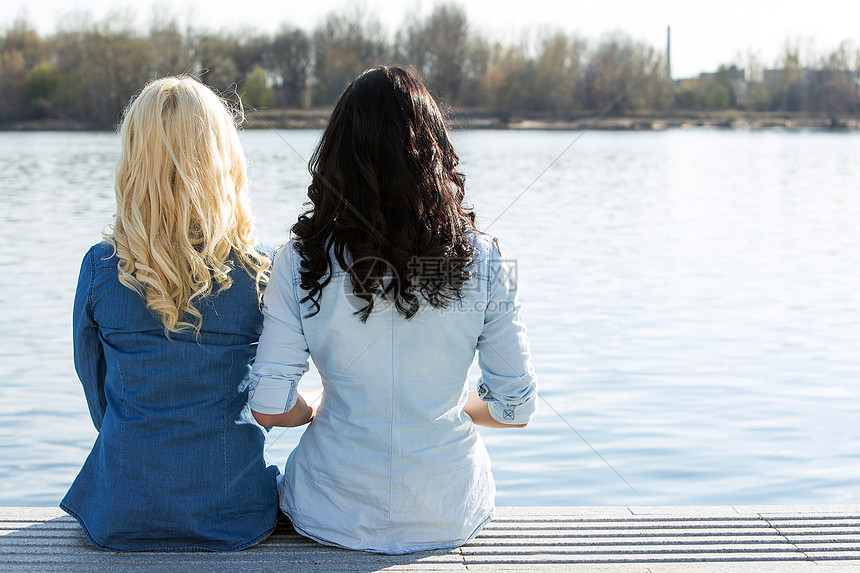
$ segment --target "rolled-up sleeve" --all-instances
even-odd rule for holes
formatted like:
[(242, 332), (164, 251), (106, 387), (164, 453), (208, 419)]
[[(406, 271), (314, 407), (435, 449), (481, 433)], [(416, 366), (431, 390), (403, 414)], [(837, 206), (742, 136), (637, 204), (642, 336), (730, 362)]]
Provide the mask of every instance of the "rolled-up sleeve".
[(516, 261), (504, 260), (494, 243), (489, 259), (489, 283), (487, 307), (485, 312), (483, 329), (477, 343), (478, 357), (481, 376), (478, 382), (478, 394), (488, 405), (491, 416), (500, 423), (516, 425), (528, 423), (537, 408), (537, 382), (530, 358), (529, 345), (517, 293)]
[(106, 367), (104, 352), (97, 325), (94, 318), (91, 297), (94, 272), (94, 248), (88, 251), (83, 260), (80, 271), (74, 300), (72, 321), (73, 331), (73, 349), (75, 370), (82, 384), (92, 421), (96, 429), (100, 430), (107, 406), (105, 391)]
[(309, 352), (301, 321), (301, 309), (296, 295), (290, 258), (293, 254), (291, 243), (281, 248), (274, 261), (270, 280), (264, 295), (264, 322), (253, 368), (250, 375), (249, 406), (254, 412), (273, 415), (289, 411), (296, 404), (299, 379), (308, 369)]

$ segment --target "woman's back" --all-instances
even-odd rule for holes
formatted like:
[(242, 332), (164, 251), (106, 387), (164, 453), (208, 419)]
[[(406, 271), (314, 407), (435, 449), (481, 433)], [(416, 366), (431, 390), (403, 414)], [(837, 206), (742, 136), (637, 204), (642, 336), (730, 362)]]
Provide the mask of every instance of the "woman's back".
[[(468, 371), (478, 348), (486, 397), (500, 403), (521, 405), (534, 386), (531, 373), (513, 280), (489, 237), (473, 233), (476, 253), (471, 269), (473, 277), (463, 286), (463, 298), (452, 309), (435, 309), (426, 303), (411, 320), (399, 315), (393, 305), (379, 304), (364, 324), (353, 315), (363, 302), (353, 294), (349, 273), (338, 269), (322, 294), (319, 313), (306, 318), (312, 305), (301, 302), (299, 258), (290, 244), (279, 252), (266, 296), (266, 314), (290, 327), (264, 330), (254, 372), (258, 381), (251, 403), (253, 410), (265, 412), (285, 399), (276, 378), (303, 373), (309, 352), (320, 372), (324, 390), (323, 404), (289, 460), (281, 487), (281, 505), (299, 532), (326, 543), (385, 553), (397, 553), (462, 544), (492, 517), (495, 491), (487, 452), (469, 416), (465, 412)], [(531, 403), (518, 412), (511, 406), (512, 424), (530, 415)], [(285, 359), (293, 369), (284, 370)]]
[[(261, 456), (265, 437), (247, 409), (247, 378), (262, 323), (253, 279), (240, 267), (232, 272), (233, 286), (205, 300), (198, 306), (204, 321), (198, 337), (193, 331), (164, 335), (163, 324), (146, 308), (141, 297), (118, 281), (116, 258), (110, 245), (101, 242), (87, 253), (82, 266), (73, 316), (76, 345), (75, 359), (100, 436), (61, 506), (79, 519), (90, 541), (101, 548), (113, 550), (171, 550), (239, 549), (270, 533), (276, 518), (276, 467), (267, 465)], [(102, 375), (94, 359), (101, 353)]]
[(77, 518), (90, 541), (99, 548), (122, 551), (147, 550), (185, 551), (242, 549), (271, 533), (276, 521), (276, 467), (267, 467), (263, 456), (264, 434), (246, 407), (250, 368), (261, 328), (260, 295), (271, 261), (256, 248), (254, 219), (247, 204), (246, 164), (231, 111), (213, 91), (190, 77), (169, 77), (149, 83), (128, 106), (120, 128), (121, 154), (114, 188), (118, 210), (104, 242), (93, 247), (84, 258), (76, 290), (73, 318), (75, 367), (82, 384), (98, 436), (90, 454), (60, 506)]
[[(260, 423), (286, 426), (312, 423), (288, 461), (280, 488), (281, 506), (299, 532), (324, 543), (377, 552), (396, 553), (458, 545), (470, 538), (492, 517), (495, 492), (487, 453), (473, 425), (525, 426), (535, 409), (536, 387), (513, 276), (492, 240), (475, 229), (475, 214), (465, 203), (465, 176), (457, 170), (458, 160), (437, 104), (419, 80), (400, 67), (381, 67), (363, 73), (341, 95), (311, 161), (310, 205), (292, 228), (296, 238), (279, 253), (265, 297), (264, 328), (252, 376), (251, 408)], [(297, 392), (297, 381), (307, 369), (308, 355), (314, 359), (324, 382), (323, 402), (316, 413)], [(468, 392), (466, 378), (476, 350), (482, 374), (477, 393)]]

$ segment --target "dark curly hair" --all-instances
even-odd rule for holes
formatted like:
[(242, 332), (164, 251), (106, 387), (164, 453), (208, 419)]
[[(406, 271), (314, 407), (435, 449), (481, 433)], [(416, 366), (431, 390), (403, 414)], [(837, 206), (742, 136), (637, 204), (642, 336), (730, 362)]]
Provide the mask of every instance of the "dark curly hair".
[(350, 275), (354, 294), (367, 304), (355, 312), (363, 323), (370, 315), (378, 298), (393, 302), (399, 314), (411, 319), (420, 308), (420, 296), (435, 308), (447, 308), (462, 296), (462, 285), (470, 276), (468, 269), (474, 250), (466, 234), (475, 228), (475, 213), (463, 204), (465, 176), (457, 170), (458, 161), (439, 107), (421, 82), (403, 68), (382, 66), (364, 72), (347, 87), (337, 102), (308, 168), (313, 178), (308, 190), (309, 206), (291, 229), (297, 239), (293, 245), (301, 258), (301, 288), (308, 292), (301, 302), (311, 301), (315, 308), (308, 316), (318, 313), (321, 290), (331, 281), (333, 266), (330, 253)]

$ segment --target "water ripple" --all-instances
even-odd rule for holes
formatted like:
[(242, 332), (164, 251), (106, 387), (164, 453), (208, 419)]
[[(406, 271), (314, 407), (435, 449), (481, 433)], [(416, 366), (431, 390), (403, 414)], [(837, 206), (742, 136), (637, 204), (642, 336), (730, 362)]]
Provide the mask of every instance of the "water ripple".
[[(492, 455), (500, 505), (860, 503), (860, 358), (860, 235), (856, 230), (860, 207), (857, 135), (701, 129), (655, 133), (590, 133), (566, 154), (491, 228), (500, 238), (506, 256), (517, 260), (520, 290), (542, 394), (643, 496), (638, 498), (549, 408), (542, 408), (530, 426), (522, 431), (481, 431)], [(0, 133), (0, 197), (5, 205), (0, 222), (0, 505), (56, 505), (76, 474), (96, 436), (71, 361), (70, 309), (81, 256), (112, 220), (116, 134)], [(576, 134), (560, 132), (474, 132), (455, 132), (469, 195), (483, 225), (491, 223)], [(262, 240), (282, 244), (302, 207), (309, 178), (305, 164), (283, 139), (307, 159), (320, 135), (318, 131), (244, 132), (243, 136), (252, 171), (252, 197)], [(297, 429), (272, 431), (268, 455), (281, 465), (301, 434)]]

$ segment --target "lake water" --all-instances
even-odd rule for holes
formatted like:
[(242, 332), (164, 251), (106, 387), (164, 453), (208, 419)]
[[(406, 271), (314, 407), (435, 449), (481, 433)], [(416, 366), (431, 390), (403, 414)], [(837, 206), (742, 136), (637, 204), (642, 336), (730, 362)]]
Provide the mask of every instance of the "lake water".
[[(579, 133), (482, 131), (456, 132), (455, 140), (467, 177), (467, 195), (479, 214), (479, 226), (500, 237), (505, 257), (518, 260), (519, 285), (543, 401), (533, 423), (523, 431), (481, 430), (493, 458), (499, 505), (859, 503), (860, 493), (860, 133), (695, 129), (636, 133), (590, 132), (566, 151)], [(54, 505), (61, 499), (96, 438), (71, 361), (70, 312), (80, 259), (111, 219), (118, 137), (108, 133), (0, 133), (0, 505)], [(255, 131), (242, 134), (252, 169), (252, 197), (262, 239), (282, 244), (301, 207), (308, 178), (305, 162), (319, 135), (316, 131)], [(281, 466), (302, 430), (273, 430), (268, 451)]]

